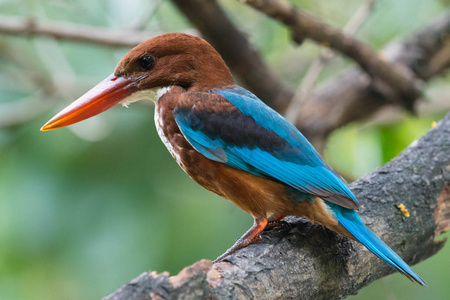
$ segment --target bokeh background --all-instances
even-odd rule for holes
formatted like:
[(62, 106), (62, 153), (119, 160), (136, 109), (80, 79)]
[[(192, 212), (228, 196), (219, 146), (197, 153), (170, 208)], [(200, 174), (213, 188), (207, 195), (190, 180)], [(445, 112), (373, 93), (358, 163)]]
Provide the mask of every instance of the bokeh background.
[[(107, 47), (41, 37), (33, 38), (0, 34), (0, 299), (99, 299), (146, 270), (177, 272), (184, 267), (202, 258), (215, 259), (252, 225), (252, 218), (230, 203), (203, 189), (190, 179), (177, 165), (158, 138), (153, 121), (153, 105), (149, 103), (135, 103), (128, 109), (117, 107), (95, 118), (68, 128), (43, 133), (38, 130), (50, 117), (111, 73), (119, 60), (129, 49)], [(351, 124), (333, 133), (329, 140), (325, 153), (326, 160), (347, 178), (356, 179), (390, 160), (416, 139), (424, 135), (450, 108), (450, 77), (444, 76), (433, 80), (426, 88), (426, 102), (422, 103), (418, 117), (395, 111), (387, 112), (369, 122)], [(0, 0), (0, 20), (6, 16), (62, 21), (108, 28), (140, 28), (155, 34), (174, 31), (194, 30), (169, 1), (133, 0), (76, 0)], [(233, 21), (244, 31), (274, 71), (293, 88), (297, 87), (310, 63), (317, 55), (320, 48), (308, 41), (303, 47), (293, 47), (289, 32), (283, 27), (236, 0), (220, 1)], [(448, 0), (377, 0), (376, 7), (356, 37), (379, 49), (392, 40), (401, 39), (431, 21), (450, 4)], [(414, 268), (429, 284), (428, 289), (415, 286), (398, 273), (379, 280), (348, 299), (448, 299), (450, 292), (450, 247), (446, 246), (442, 251)], [(355, 0), (326, 1), (303, 0), (294, 2), (311, 13), (336, 26), (342, 27), (362, 2)], [(325, 69), (320, 78), (321, 83), (352, 63), (345, 59), (337, 58)]]

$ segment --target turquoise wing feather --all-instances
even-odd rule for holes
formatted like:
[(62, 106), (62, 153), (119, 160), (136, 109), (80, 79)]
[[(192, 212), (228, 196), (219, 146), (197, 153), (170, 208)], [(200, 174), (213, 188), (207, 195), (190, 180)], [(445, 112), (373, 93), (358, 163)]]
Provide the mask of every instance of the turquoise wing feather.
[[(325, 163), (313, 147), (296, 128), (285, 119), (262, 102), (254, 95), (242, 88), (237, 87), (229, 90), (216, 90), (209, 92), (216, 94), (217, 98), (225, 98), (234, 109), (222, 111), (213, 108), (218, 103), (213, 103), (214, 97), (209, 96), (204, 98), (211, 102), (209, 106), (203, 102), (201, 107), (196, 105), (179, 107), (174, 110), (175, 119), (182, 133), (195, 149), (208, 158), (265, 178), (273, 178), (305, 193), (318, 196), (326, 200), (348, 208), (358, 209), (358, 202), (341, 177)], [(191, 97), (201, 97), (200, 93), (192, 93)]]

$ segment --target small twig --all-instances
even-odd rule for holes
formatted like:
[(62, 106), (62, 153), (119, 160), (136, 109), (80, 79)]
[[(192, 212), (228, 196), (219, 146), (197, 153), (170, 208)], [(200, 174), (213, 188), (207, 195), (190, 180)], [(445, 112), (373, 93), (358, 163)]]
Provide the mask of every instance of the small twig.
[(400, 104), (409, 110), (413, 110), (412, 103), (421, 96), (422, 84), (407, 67), (396, 62), (390, 61), (367, 45), (357, 40), (337, 29), (300, 10), (295, 6), (283, 0), (242, 0), (246, 3), (258, 10), (273, 18), (278, 20), (288, 26), (292, 31), (295, 39), (301, 39), (308, 38), (322, 45), (326, 45), (350, 58), (359, 64), (360, 67), (375, 78), (379, 78), (383, 82), (384, 86), (380, 85), (376, 87), (379, 92), (384, 94), (386, 98), (395, 103)]
[(147, 31), (143, 32), (132, 30), (125, 30), (101, 28), (86, 25), (69, 23), (57, 21), (37, 21), (34, 19), (27, 19), (20, 17), (15, 17), (0, 15), (0, 33), (13, 35), (36, 36), (44, 36), (80, 42), (96, 44), (105, 46), (118, 47), (133, 47), (158, 33)]
[[(328, 48), (323, 47), (320, 52), (320, 54), (311, 64), (300, 86), (296, 91), (286, 112), (286, 119), (293, 123), (295, 123), (303, 102), (307, 101), (314, 87), (318, 77), (325, 66), (335, 57), (335, 53)], [(350, 35), (353, 36), (362, 25), (370, 14), (373, 9), (375, 4), (375, 0), (367, 0), (356, 12), (343, 28), (343, 32)]]
[(140, 31), (144, 29), (147, 24), (148, 20), (153, 16), (162, 2), (162, 0), (157, 0), (155, 1), (151, 1), (147, 2), (145, 6), (143, 8), (143, 12), (140, 13), (140, 14), (129, 28), (131, 30)]
[(375, 6), (376, 0), (366, 0), (364, 4), (359, 7), (359, 8), (346, 24), (343, 29), (343, 32), (351, 36), (353, 36), (357, 32), (367, 19), (373, 10)]
[(303, 102), (305, 102), (311, 93), (315, 85), (317, 79), (320, 73), (329, 60), (333, 57), (333, 53), (328, 49), (322, 49), (319, 56), (312, 62), (303, 79), (300, 85), (296, 91), (286, 111), (285, 118), (292, 123), (295, 123), (300, 109)]
[(51, 86), (52, 86), (59, 91), (58, 93), (65, 97), (70, 95), (69, 91), (70, 87), (74, 86), (76, 82), (76, 76), (71, 66), (62, 52), (58, 44), (55, 40), (51, 39), (47, 39), (45, 40), (34, 40), (33, 42), (36, 54), (47, 70), (50, 75), (51, 79)]

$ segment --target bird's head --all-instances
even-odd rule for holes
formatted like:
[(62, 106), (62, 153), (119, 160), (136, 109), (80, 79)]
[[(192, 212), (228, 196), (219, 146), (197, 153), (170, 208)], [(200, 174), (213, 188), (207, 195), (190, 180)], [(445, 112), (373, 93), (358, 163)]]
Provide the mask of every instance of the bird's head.
[(142, 99), (157, 101), (160, 95), (159, 91), (171, 86), (179, 86), (189, 90), (207, 90), (233, 84), (233, 79), (229, 70), (221, 57), (214, 48), (201, 38), (181, 33), (170, 33), (154, 37), (140, 44), (128, 52), (117, 65), (113, 73), (89, 91), (60, 112), (43, 126), (41, 130), (46, 131), (63, 127), (76, 123), (96, 115), (110, 108), (119, 103), (126, 105)]

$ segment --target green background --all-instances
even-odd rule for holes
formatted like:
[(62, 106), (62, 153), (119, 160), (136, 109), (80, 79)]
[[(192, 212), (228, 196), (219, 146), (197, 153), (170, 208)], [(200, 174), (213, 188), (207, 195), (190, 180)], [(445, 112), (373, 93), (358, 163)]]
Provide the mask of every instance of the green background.
[[(58, 111), (111, 73), (115, 65), (129, 49), (118, 49), (46, 38), (28, 38), (0, 35), (0, 299), (99, 299), (146, 270), (168, 271), (174, 274), (184, 267), (202, 258), (215, 259), (252, 225), (252, 219), (232, 204), (201, 188), (179, 168), (157, 136), (153, 121), (153, 104), (140, 102), (127, 109), (116, 107), (93, 119), (64, 129), (43, 133), (38, 129)], [(417, 118), (401, 113), (392, 113), (393, 117), (362, 124), (351, 124), (333, 133), (325, 150), (325, 159), (348, 178), (356, 179), (388, 161), (429, 130), (433, 121), (437, 121), (445, 115), (450, 88), (448, 76), (433, 80), (427, 87), (424, 113)], [(0, 0), (0, 15), (23, 16), (116, 28), (131, 28), (144, 16), (146, 30), (156, 33), (189, 30), (190, 26), (168, 1), (90, 1), (16, 1)], [(275, 21), (270, 20), (240, 2), (221, 1), (234, 22), (239, 25), (276, 73), (293, 89), (297, 86), (312, 60), (317, 56), (318, 48), (310, 42), (299, 48), (292, 45), (289, 32)], [(399, 1), (380, 0), (368, 20), (358, 33), (359, 38), (378, 49), (392, 40), (402, 39), (432, 20), (449, 5), (448, 1), (403, 0)], [(348, 299), (447, 299), (450, 292), (450, 249), (447, 245), (439, 254), (413, 267), (428, 283), (430, 288), (421, 288), (398, 274), (379, 280)], [(311, 13), (336, 26), (342, 27), (360, 5), (361, 1), (305, 1), (294, 2)], [(340, 58), (333, 61), (322, 73), (319, 85), (352, 63)]]

